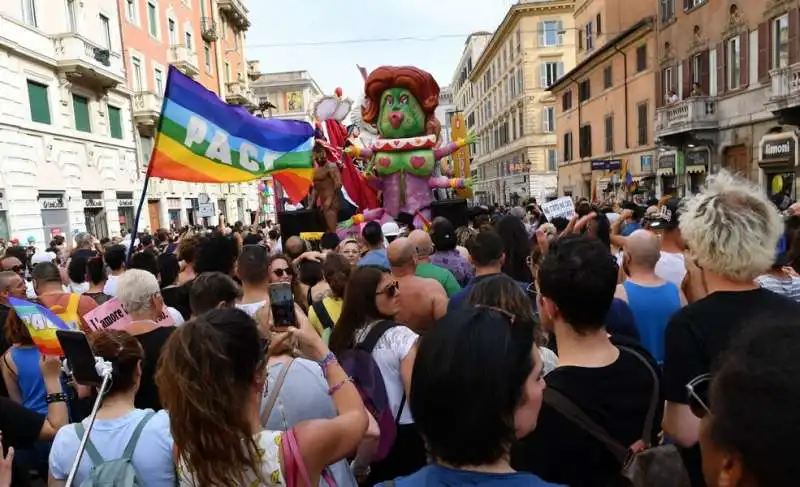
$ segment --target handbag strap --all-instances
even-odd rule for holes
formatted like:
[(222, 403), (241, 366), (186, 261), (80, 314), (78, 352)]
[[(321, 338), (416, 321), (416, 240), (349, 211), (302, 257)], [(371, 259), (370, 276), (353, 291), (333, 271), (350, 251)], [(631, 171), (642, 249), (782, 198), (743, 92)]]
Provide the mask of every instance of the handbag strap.
[(268, 397), (267, 402), (261, 416), (261, 424), (266, 425), (276, 402), (281, 388), (288, 373), (289, 369), (294, 361), (294, 357), (286, 364), (282, 368)]
[[(283, 443), (285, 446), (284, 455), (284, 459), (287, 463), (288, 476), (294, 481), (299, 473), (300, 479), (303, 483), (303, 487), (312, 487), (308, 473), (297, 444), (293, 429), (289, 429), (283, 436)], [(290, 487), (298, 487), (295, 482), (295, 485)]]
[(332, 329), (335, 325), (323, 302), (325, 301), (317, 301), (312, 303), (312, 307), (315, 312), (317, 317), (324, 329)]
[(660, 383), (658, 375), (649, 361), (641, 354), (637, 351), (631, 348), (621, 346), (619, 348), (628, 352), (635, 356), (642, 363), (643, 363), (650, 373), (653, 380), (653, 389), (651, 395), (651, 399), (648, 411), (646, 417), (643, 431), (641, 439), (648, 448), (651, 444), (651, 440), (654, 421), (660, 398)]

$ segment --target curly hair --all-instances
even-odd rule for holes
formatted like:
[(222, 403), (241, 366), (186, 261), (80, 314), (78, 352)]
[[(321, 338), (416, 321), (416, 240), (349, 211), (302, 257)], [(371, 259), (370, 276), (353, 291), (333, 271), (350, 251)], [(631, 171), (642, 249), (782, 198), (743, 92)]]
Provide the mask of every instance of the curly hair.
[(395, 87), (407, 88), (412, 93), (419, 103), (426, 117), (426, 133), (439, 136), (441, 125), (436, 119), (435, 111), (439, 104), (439, 97), (440, 89), (438, 84), (431, 74), (416, 67), (406, 66), (397, 67), (391, 66), (381, 66), (370, 73), (365, 84), (365, 102), (362, 108), (362, 121), (373, 126), (377, 121), (380, 111), (382, 94), (388, 89)]
[(196, 485), (233, 486), (240, 484), (244, 472), (251, 471), (259, 477), (260, 484), (268, 483), (262, 477), (257, 443), (246, 410), (257, 375), (266, 369), (266, 344), (253, 319), (244, 312), (235, 308), (225, 308), (212, 310), (178, 327), (164, 346), (156, 374), (156, 381), (164, 408), (170, 411), (170, 429), (180, 458), (186, 465)]
[(710, 176), (702, 191), (685, 201), (679, 224), (682, 237), (699, 266), (718, 275), (741, 282), (750, 281), (770, 268), (774, 260), (776, 247), (784, 226), (779, 212), (758, 187), (726, 171)]

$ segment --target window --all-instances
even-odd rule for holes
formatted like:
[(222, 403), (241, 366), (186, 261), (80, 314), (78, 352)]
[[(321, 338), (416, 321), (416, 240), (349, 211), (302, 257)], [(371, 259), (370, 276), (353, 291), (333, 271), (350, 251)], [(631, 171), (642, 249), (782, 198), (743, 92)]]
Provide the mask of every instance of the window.
[(585, 25), (585, 42), (586, 50), (588, 51), (593, 49), (593, 25), (591, 21)]
[(134, 91), (143, 91), (142, 67), (140, 58), (132, 57), (133, 77), (133, 85)]
[(572, 146), (572, 131), (564, 133), (563, 138), (563, 160), (566, 162), (571, 161), (573, 157)]
[(646, 45), (642, 45), (637, 48), (636, 53), (636, 62), (637, 72), (644, 71), (647, 67), (647, 49)]
[(538, 23), (539, 41), (539, 45), (543, 47), (547, 47), (561, 45), (563, 44), (563, 21), (550, 20), (548, 21), (543, 21)]
[(155, 87), (156, 91), (159, 95), (163, 95), (164, 91), (163, 75), (163, 71), (159, 68), (155, 68), (154, 73), (155, 83)]
[(540, 82), (540, 86), (543, 88), (548, 88), (556, 82), (564, 73), (564, 67), (563, 62), (546, 62), (541, 65)]
[(691, 77), (692, 83), (701, 84), (701, 73), (703, 70), (703, 59), (701, 54), (697, 54), (692, 57), (692, 66)]
[(178, 44), (177, 37), (177, 32), (176, 23), (174, 19), (170, 18), (168, 20), (168, 33), (170, 47)]
[(579, 102), (583, 102), (587, 100), (591, 97), (590, 80), (586, 79), (586, 80), (579, 82)]
[(137, 17), (136, 0), (126, 0), (126, 12), (127, 18), (131, 23), (136, 23)]
[(75, 7), (75, 0), (67, 0), (66, 7), (67, 5), (67, 13), (69, 28), (69, 32), (77, 32), (77, 19)]
[(110, 22), (108, 17), (100, 13), (99, 17), (103, 39), (105, 49), (111, 50), (111, 33)]
[(674, 79), (673, 68), (665, 68), (663, 72), (662, 81), (664, 93), (665, 98), (669, 96), (669, 92), (673, 89), (674, 85)]
[(599, 35), (602, 33), (601, 24), (601, 15), (599, 12), (597, 15), (596, 13), (596, 18), (595, 22), (596, 26), (596, 34)]
[(157, 38), (159, 37), (157, 18), (157, 8), (156, 4), (154, 0), (148, 0), (147, 6), (149, 31), (150, 35)]
[(781, 17), (774, 19), (772, 33), (773, 44), (772, 49), (772, 67), (777, 69), (789, 66), (789, 35), (788, 14), (781, 15)]
[(543, 132), (547, 133), (551, 133), (555, 131), (555, 111), (554, 107), (545, 107), (542, 112), (543, 120)]
[(586, 157), (591, 157), (592, 153), (591, 132), (591, 125), (587, 124), (580, 127), (579, 130), (579, 157), (583, 158)]
[(22, 0), (23, 16), (23, 21), (28, 25), (34, 27), (38, 26), (36, 11), (36, 0)]
[(739, 88), (741, 79), (741, 66), (740, 39), (738, 36), (730, 39), (726, 42), (727, 85), (728, 89), (735, 89)]
[(187, 31), (186, 33), (185, 31), (185, 45), (190, 51), (194, 51), (193, 41), (193, 37), (192, 33)]
[(519, 111), (518, 116), (518, 120), (519, 132), (521, 138), (524, 134), (524, 108)]
[(613, 82), (612, 71), (612, 67), (611, 65), (607, 65), (604, 69), (603, 73), (604, 85), (604, 89), (607, 89), (612, 87)]
[(91, 132), (91, 128), (89, 108), (89, 98), (74, 94), (72, 95), (74, 116), (75, 129), (84, 132)]
[(512, 71), (511, 75), (509, 78), (509, 87), (510, 93), (512, 98), (516, 98), (517, 94), (516, 79), (516, 72)]
[(638, 105), (637, 108), (637, 117), (638, 139), (638, 145), (648, 145), (648, 106), (646, 102)]
[(122, 125), (121, 116), (121, 112), (120, 108), (109, 105), (108, 108), (108, 116), (110, 131), (110, 137), (117, 139), (122, 139), (123, 137)]
[(688, 10), (706, 3), (706, 0), (684, 0), (684, 10)]
[(517, 139), (518, 138), (517, 127), (517, 115), (516, 111), (512, 111), (510, 118), (512, 123), (511, 124), (511, 139), (512, 141)]
[(566, 111), (571, 109), (572, 107), (572, 95), (571, 90), (566, 90), (564, 94), (562, 96), (562, 111)]
[(605, 150), (608, 153), (613, 152), (614, 149), (613, 144), (613, 115), (607, 115), (604, 120)]
[(48, 90), (47, 85), (28, 80), (27, 85), (29, 104), (31, 115), (31, 120), (38, 123), (51, 124), (51, 116), (49, 107)]
[(206, 71), (209, 72), (211, 71), (211, 53), (210, 46), (209, 42), (204, 42), (204, 63)]
[(662, 24), (670, 21), (675, 18), (675, 0), (660, 0), (661, 20)]
[(546, 152), (547, 164), (547, 170), (551, 172), (557, 171), (557, 151), (549, 148)]
[(225, 82), (229, 84), (231, 77), (231, 70), (230, 63), (226, 61), (224, 66), (225, 68), (224, 77), (225, 75)]
[(517, 72), (517, 85), (520, 93), (524, 93), (524, 70), (520, 68)]

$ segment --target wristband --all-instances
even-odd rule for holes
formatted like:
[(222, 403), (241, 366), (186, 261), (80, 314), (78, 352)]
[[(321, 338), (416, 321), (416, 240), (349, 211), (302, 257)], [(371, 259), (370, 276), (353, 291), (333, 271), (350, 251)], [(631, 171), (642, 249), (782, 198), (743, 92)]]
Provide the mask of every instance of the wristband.
[(68, 398), (67, 394), (62, 392), (58, 393), (47, 394), (45, 398), (47, 404), (58, 402), (67, 402)]
[(323, 375), (327, 377), (327, 370), (331, 363), (338, 361), (333, 353), (329, 351), (323, 358), (323, 359), (317, 362), (323, 371)]
[(346, 383), (351, 382), (352, 382), (352, 378), (348, 376), (340, 382), (329, 389), (328, 394), (330, 396), (332, 396), (343, 387)]

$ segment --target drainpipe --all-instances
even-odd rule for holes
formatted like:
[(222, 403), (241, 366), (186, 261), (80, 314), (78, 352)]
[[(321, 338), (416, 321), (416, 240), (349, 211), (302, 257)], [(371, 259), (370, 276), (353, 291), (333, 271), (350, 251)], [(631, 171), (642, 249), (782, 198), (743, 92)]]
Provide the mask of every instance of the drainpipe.
[(614, 50), (623, 56), (624, 64), (624, 114), (625, 136), (625, 149), (630, 149), (629, 138), (629, 110), (628, 112), (629, 98), (628, 73), (627, 55), (614, 44)]

